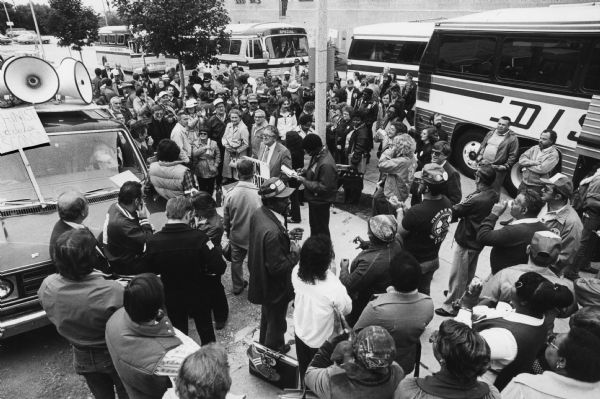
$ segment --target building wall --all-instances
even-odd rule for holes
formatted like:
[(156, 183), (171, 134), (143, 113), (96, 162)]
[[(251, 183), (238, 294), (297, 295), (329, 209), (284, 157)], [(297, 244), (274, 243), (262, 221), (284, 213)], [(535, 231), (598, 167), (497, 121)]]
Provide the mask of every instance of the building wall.
[[(385, 22), (395, 22), (449, 18), (482, 11), (501, 8), (534, 7), (546, 6), (551, 4), (584, 3), (591, 0), (328, 0), (328, 27), (336, 37), (338, 48), (345, 49), (347, 42), (350, 37), (355, 26)], [(233, 23), (266, 22), (280, 21), (302, 26), (309, 32), (309, 40), (312, 46), (316, 32), (317, 8), (317, 0), (287, 0), (287, 12), (285, 17), (280, 17), (281, 0), (224, 0)]]

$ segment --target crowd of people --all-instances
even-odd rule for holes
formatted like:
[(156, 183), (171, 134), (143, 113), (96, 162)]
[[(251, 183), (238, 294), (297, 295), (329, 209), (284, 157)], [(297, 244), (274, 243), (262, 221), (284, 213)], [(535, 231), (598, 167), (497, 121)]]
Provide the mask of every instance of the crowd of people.
[[(115, 203), (109, 208), (102, 233), (96, 238), (84, 225), (88, 207), (85, 196), (71, 190), (60, 195), (57, 205), (60, 219), (52, 232), (50, 252), (59, 272), (45, 279), (38, 294), (50, 320), (73, 347), (75, 371), (83, 376), (95, 398), (161, 398), (172, 382), (160, 372), (166, 364), (181, 363), (175, 391), (183, 398), (223, 398), (231, 385), (225, 351), (215, 343), (215, 330), (224, 329), (230, 314), (222, 276), (230, 264), (233, 295), (241, 295), (247, 288), (248, 302), (261, 306), (259, 344), (284, 355), (292, 349), (285, 339), (287, 310), (292, 301), (296, 353), (302, 385), (321, 398), (594, 398), (600, 396), (600, 276), (583, 278), (578, 273), (591, 270), (600, 220), (600, 170), (584, 178), (575, 192), (571, 179), (559, 172), (560, 160), (554, 130), (541, 131), (538, 144), (519, 155), (518, 140), (504, 115), (486, 136), (477, 155), (476, 190), (464, 194), (459, 174), (448, 162), (453, 152), (440, 115), (433, 115), (430, 126), (415, 132), (413, 109), (417, 87), (408, 74), (403, 86), (386, 70), (381, 76), (348, 80), (344, 88), (332, 83), (328, 98), (329, 115), (325, 143), (314, 130), (314, 103), (303, 94), (305, 72), (254, 80), (234, 65), (191, 75), (184, 93), (178, 93), (178, 75), (164, 75), (157, 84), (144, 75), (119, 85), (125, 97), (106, 98), (109, 83), (97, 70), (98, 101), (107, 101), (115, 117), (128, 124), (150, 166), (148, 183), (124, 182)], [(337, 163), (361, 177), (370, 162), (377, 162), (380, 178), (366, 232), (368, 239), (355, 238), (362, 251), (353, 259), (341, 259), (338, 273), (328, 220), (343, 178)], [(439, 250), (455, 221), (452, 265), (445, 300), (435, 309), (430, 284), (440, 266)], [(435, 315), (448, 318), (429, 339), (441, 370), (420, 379), (421, 336)], [(500, 186), (517, 161), (525, 178), (514, 201), (500, 201)], [(165, 200), (166, 225), (156, 232), (149, 222), (145, 202), (156, 196)], [(202, 348), (183, 357), (189, 318), (194, 321)], [(481, 251), (490, 246), (491, 275), (476, 278)], [(300, 206), (308, 205), (310, 233), (290, 226), (301, 221)], [(271, 177), (256, 185), (256, 160), (268, 164)], [(554, 334), (554, 320), (571, 317), (568, 333)], [(104, 276), (111, 273), (130, 276), (125, 286)], [(508, 208), (511, 219), (495, 225)], [(370, 158), (378, 142), (377, 159)]]

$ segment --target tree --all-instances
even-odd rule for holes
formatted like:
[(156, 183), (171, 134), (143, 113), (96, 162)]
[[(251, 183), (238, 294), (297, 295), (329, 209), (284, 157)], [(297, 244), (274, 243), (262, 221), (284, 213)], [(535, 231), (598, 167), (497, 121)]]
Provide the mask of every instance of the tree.
[(122, 25), (126, 24), (125, 23), (119, 16), (116, 12), (115, 12), (110, 11), (106, 12), (106, 19), (104, 15), (100, 15), (99, 18), (99, 25), (101, 26), (105, 26), (107, 25), (106, 21), (108, 21), (108, 26)]
[[(11, 20), (14, 24), (14, 27), (23, 28), (30, 30), (35, 30), (34, 22), (32, 16), (30, 5), (18, 5), (15, 7), (12, 2), (0, 1), (0, 30), (3, 34), (8, 30), (6, 25), (7, 19), (4, 10), (4, 3)], [(47, 19), (51, 11), (50, 6), (34, 3), (33, 6), (35, 11), (41, 34), (49, 34), (50, 32), (47, 25)]]
[(98, 20), (98, 16), (92, 8), (83, 6), (81, 0), (48, 0), (52, 10), (47, 21), (47, 25), (55, 36), (59, 39), (58, 46), (69, 46), (73, 49), (81, 52), (83, 46), (90, 45), (98, 39), (98, 31), (99, 25)]
[(196, 65), (201, 61), (212, 62), (217, 51), (217, 45), (222, 43), (226, 39), (225, 26), (230, 21), (223, 0), (112, 0), (119, 14), (131, 28), (133, 32), (142, 43), (143, 47), (156, 54), (162, 53), (166, 56), (176, 58), (180, 64), (181, 87), (181, 93), (184, 93), (184, 84), (183, 65)]

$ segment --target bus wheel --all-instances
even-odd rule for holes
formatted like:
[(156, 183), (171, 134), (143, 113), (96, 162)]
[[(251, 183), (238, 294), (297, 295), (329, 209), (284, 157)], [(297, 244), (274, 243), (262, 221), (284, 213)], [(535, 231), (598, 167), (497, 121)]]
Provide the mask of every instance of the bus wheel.
[(481, 129), (474, 128), (470, 128), (460, 135), (453, 146), (454, 157), (454, 164), (466, 177), (474, 178), (474, 174), (477, 168), (477, 155), (482, 141), (485, 136), (485, 132)]

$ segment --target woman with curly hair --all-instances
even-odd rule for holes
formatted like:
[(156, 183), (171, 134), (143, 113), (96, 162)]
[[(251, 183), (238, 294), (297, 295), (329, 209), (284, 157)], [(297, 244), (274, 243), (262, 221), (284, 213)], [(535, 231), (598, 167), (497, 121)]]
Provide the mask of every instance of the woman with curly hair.
[(373, 216), (380, 214), (395, 215), (395, 207), (391, 204), (390, 200), (393, 196), (402, 203), (408, 198), (411, 184), (417, 164), (416, 158), (414, 154), (416, 146), (415, 141), (407, 134), (401, 134), (392, 138), (391, 143), (388, 147), (381, 155), (378, 165), (381, 175), (382, 182), (373, 197)]
[(396, 390), (394, 399), (435, 399), (450, 398), (473, 399), (500, 399), (501, 395), (495, 387), (476, 379), (488, 369), (490, 361), (490, 349), (487, 343), (479, 334), (463, 323), (450, 319), (442, 322), (438, 331), (433, 333), (429, 340), (433, 346), (434, 356), (441, 366), (441, 370), (433, 375), (422, 378), (408, 377), (401, 381)]
[(329, 237), (322, 235), (310, 236), (301, 247), (299, 264), (295, 266), (292, 272), (292, 283), (295, 293), (293, 318), (294, 322), (296, 348), (299, 365), (301, 381), (311, 360), (321, 346), (333, 332), (335, 312), (336, 310), (345, 315), (351, 312), (352, 302), (345, 288), (336, 275), (328, 269), (334, 257), (333, 247)]

